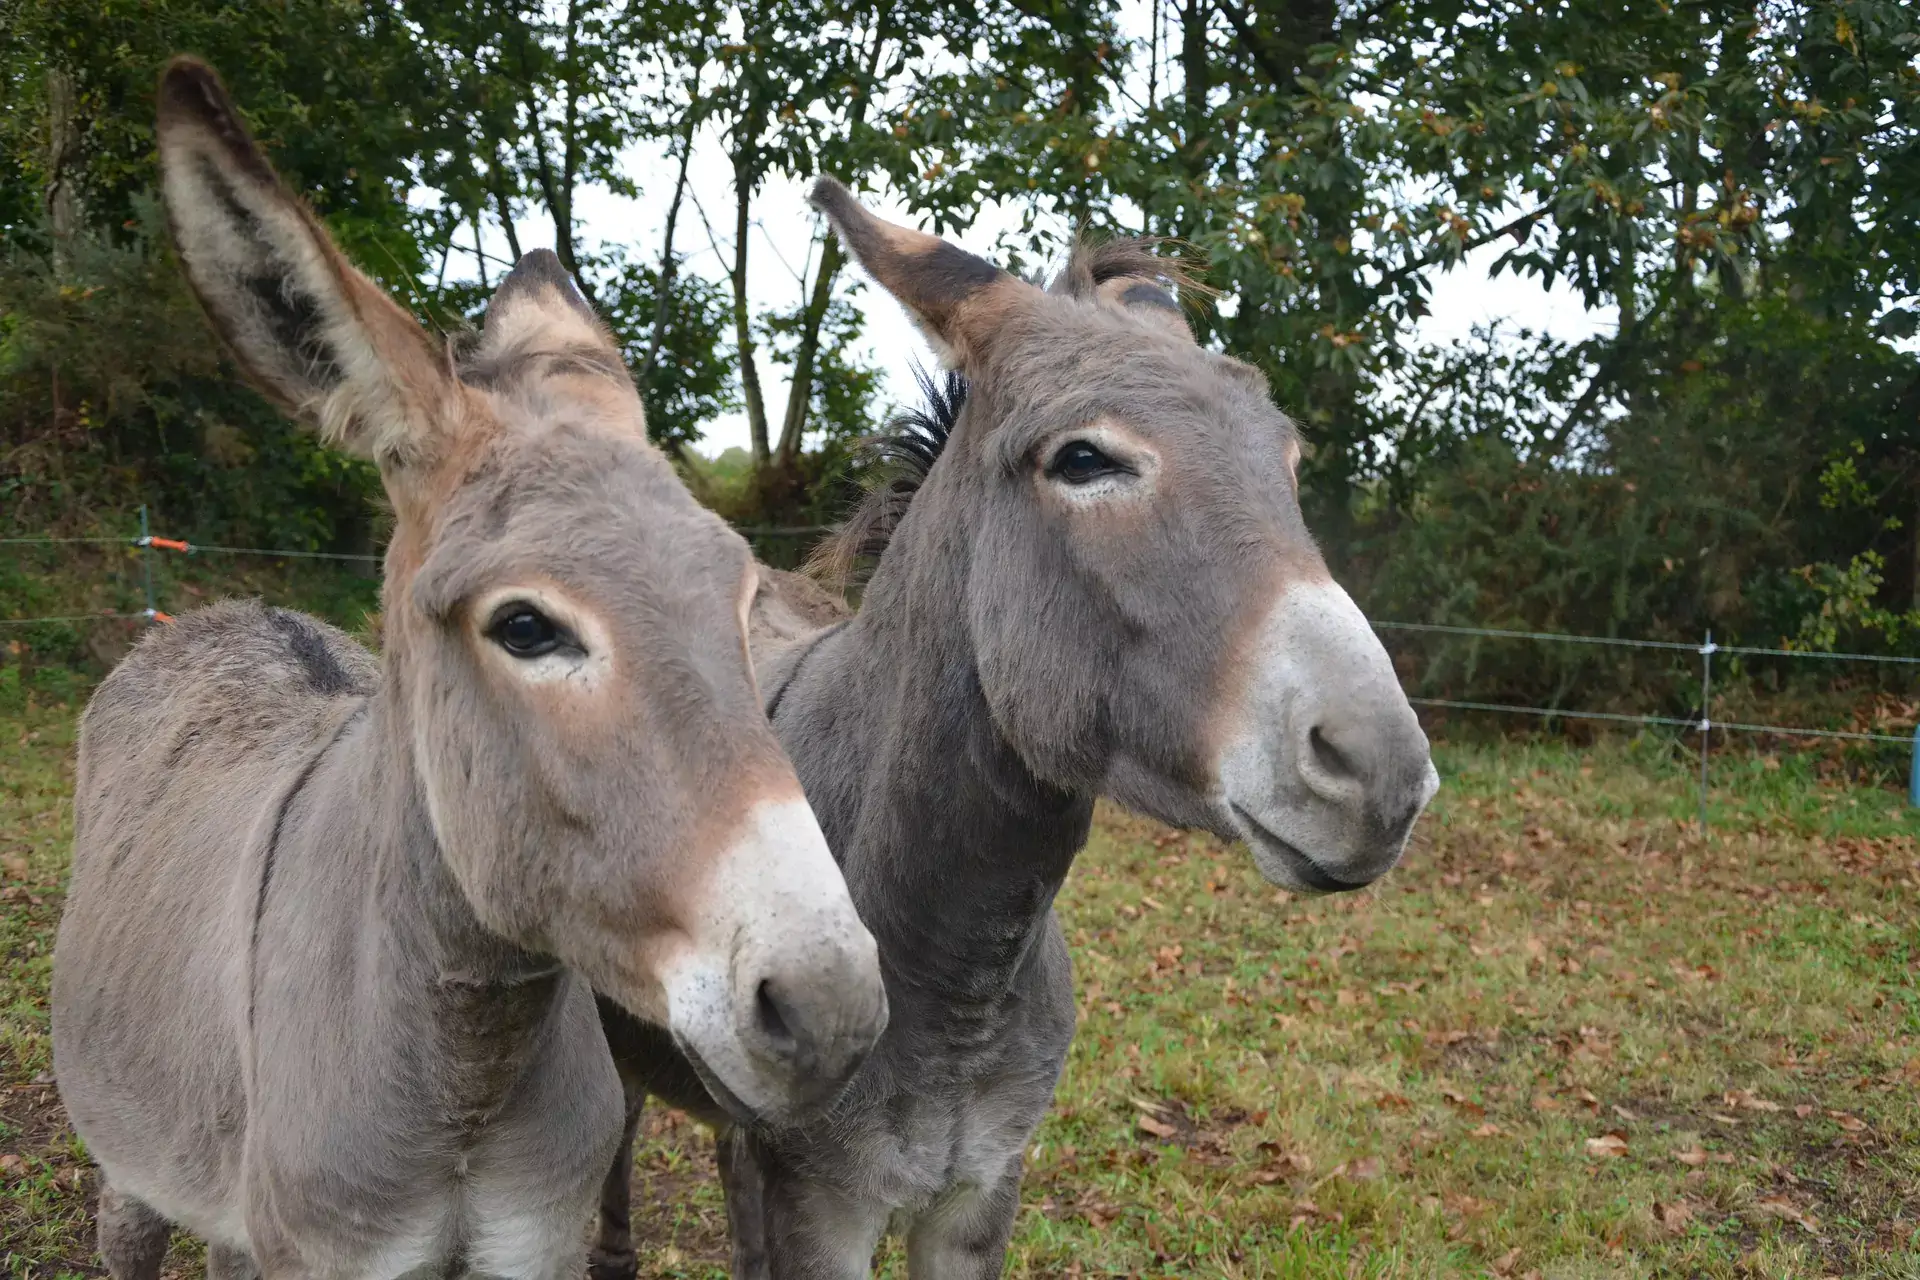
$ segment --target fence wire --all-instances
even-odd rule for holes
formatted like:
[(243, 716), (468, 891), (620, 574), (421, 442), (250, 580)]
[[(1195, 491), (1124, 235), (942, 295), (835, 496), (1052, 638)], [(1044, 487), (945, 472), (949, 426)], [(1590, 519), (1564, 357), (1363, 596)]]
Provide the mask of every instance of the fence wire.
[[(1918, 657), (1716, 644), (1709, 635), (1700, 643), (1382, 620), (1371, 623), (1377, 630), (1692, 653), (1703, 659), (1702, 714), (1698, 719), (1425, 697), (1410, 698), (1415, 705), (1489, 713), (1677, 728), (1710, 734), (1712, 730), (1876, 743), (1909, 743), (1908, 736), (1711, 720), (1710, 711), (1710, 665), (1713, 654), (1777, 658), (1799, 658), (1920, 666)], [(0, 537), (0, 546), (121, 545), (144, 550), (148, 563), (155, 547), (190, 555), (209, 554), (370, 563), (381, 562), (381, 553), (351, 553), (199, 543), (155, 537), (147, 531), (147, 511), (140, 511), (143, 532), (139, 536)], [(0, 627), (121, 620), (170, 621), (170, 617), (151, 603), (146, 610), (0, 619)], [(815, 536), (833, 531), (831, 525), (741, 526), (737, 531), (748, 537)]]

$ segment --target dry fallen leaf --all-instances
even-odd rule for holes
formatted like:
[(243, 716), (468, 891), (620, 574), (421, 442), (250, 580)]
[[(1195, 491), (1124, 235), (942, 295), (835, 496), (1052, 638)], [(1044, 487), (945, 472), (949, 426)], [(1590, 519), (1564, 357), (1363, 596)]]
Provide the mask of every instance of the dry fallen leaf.
[(1692, 1147), (1674, 1153), (1674, 1158), (1680, 1162), (1692, 1167), (1702, 1167), (1708, 1162), (1709, 1156), (1705, 1149), (1697, 1144)]
[(1384, 1162), (1379, 1156), (1368, 1156), (1347, 1163), (1344, 1167), (1344, 1176), (1353, 1180), (1370, 1180), (1378, 1178), (1384, 1173)]
[(1766, 1113), (1776, 1113), (1782, 1110), (1780, 1104), (1759, 1097), (1751, 1089), (1727, 1090), (1723, 1095), (1723, 1101), (1730, 1110), (1748, 1110)]
[(1470, 1132), (1470, 1136), (1478, 1138), (1484, 1138), (1500, 1136), (1503, 1132), (1499, 1126), (1491, 1122), (1485, 1122)]
[(1818, 1234), (1818, 1223), (1816, 1219), (1783, 1197), (1767, 1197), (1756, 1202), (1755, 1209), (1765, 1215), (1782, 1219), (1800, 1226), (1810, 1234)]
[(16, 856), (9, 856), (0, 860), (0, 871), (9, 879), (25, 882), (28, 878), (29, 874), (29, 866), (24, 857)]
[(1653, 1213), (1656, 1221), (1670, 1233), (1682, 1232), (1695, 1216), (1693, 1208), (1685, 1201), (1666, 1203), (1655, 1201), (1653, 1205)]
[(1827, 1115), (1833, 1119), (1843, 1131), (1854, 1133), (1863, 1132), (1869, 1127), (1865, 1122), (1847, 1112), (1828, 1110)]
[(1812, 1115), (1816, 1108), (1809, 1104), (1796, 1104), (1793, 1109), (1794, 1113), (1798, 1118), (1805, 1119)]
[(1585, 1145), (1587, 1154), (1597, 1158), (1620, 1158), (1628, 1155), (1628, 1144), (1624, 1135), (1614, 1131), (1610, 1131), (1600, 1136), (1587, 1139)]
[(1515, 1247), (1499, 1258), (1492, 1261), (1490, 1267), (1495, 1275), (1501, 1277), (1508, 1277), (1512, 1275), (1518, 1264), (1521, 1254), (1521, 1249)]
[(25, 1162), (18, 1154), (8, 1153), (0, 1156), (0, 1177), (12, 1178), (22, 1175), (25, 1171)]
[(1140, 1130), (1157, 1138), (1166, 1139), (1174, 1137), (1178, 1131), (1175, 1126), (1166, 1123), (1146, 1114), (1142, 1114), (1137, 1117), (1137, 1124)]

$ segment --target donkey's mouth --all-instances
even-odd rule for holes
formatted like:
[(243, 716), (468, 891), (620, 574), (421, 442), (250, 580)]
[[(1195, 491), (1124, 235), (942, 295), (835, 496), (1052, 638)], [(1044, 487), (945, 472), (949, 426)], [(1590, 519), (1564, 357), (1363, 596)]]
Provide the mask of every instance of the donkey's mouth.
[(1303, 885), (1318, 892), (1328, 893), (1349, 892), (1364, 888), (1367, 882), (1347, 881), (1331, 875), (1316, 861), (1295, 845), (1274, 833), (1237, 804), (1229, 802), (1228, 808), (1237, 821), (1250, 845), (1283, 867)]
[(675, 1045), (688, 1062), (716, 1105), (737, 1122), (751, 1127), (761, 1117), (722, 1081), (688, 1040), (676, 1032), (672, 1037)]

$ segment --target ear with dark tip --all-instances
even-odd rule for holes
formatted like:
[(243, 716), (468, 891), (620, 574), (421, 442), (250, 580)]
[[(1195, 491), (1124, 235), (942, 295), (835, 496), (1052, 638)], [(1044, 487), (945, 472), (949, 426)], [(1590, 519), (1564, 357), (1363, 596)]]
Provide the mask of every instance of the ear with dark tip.
[(874, 217), (838, 180), (821, 176), (808, 194), (811, 205), (829, 218), (843, 245), (868, 273), (914, 317), (951, 367), (962, 367), (980, 357), (1006, 313), (1034, 289), (993, 264), (939, 238)]
[(1134, 276), (1109, 279), (1098, 285), (1095, 292), (1102, 302), (1119, 308), (1146, 322), (1192, 341), (1193, 333), (1183, 309), (1175, 295), (1159, 281)]
[(456, 389), (440, 351), (415, 320), (344, 260), (322, 227), (284, 185), (250, 136), (216, 72), (196, 59), (181, 57), (169, 62), (159, 83), (157, 131), (163, 198), (184, 271), (215, 327), (260, 388), (288, 410), (315, 425), (330, 442), (375, 460), (390, 477), (439, 448)]

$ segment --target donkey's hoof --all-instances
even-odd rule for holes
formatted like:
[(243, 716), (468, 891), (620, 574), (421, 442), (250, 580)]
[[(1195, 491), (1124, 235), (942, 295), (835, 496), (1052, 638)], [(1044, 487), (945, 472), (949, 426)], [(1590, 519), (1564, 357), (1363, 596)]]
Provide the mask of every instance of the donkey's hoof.
[(589, 1280), (637, 1280), (637, 1257), (631, 1250), (613, 1252), (595, 1248), (590, 1254), (588, 1272)]

